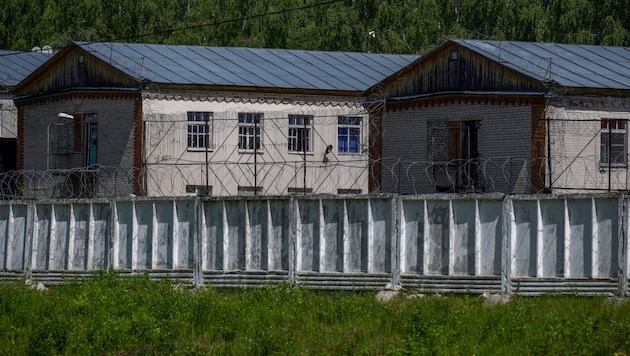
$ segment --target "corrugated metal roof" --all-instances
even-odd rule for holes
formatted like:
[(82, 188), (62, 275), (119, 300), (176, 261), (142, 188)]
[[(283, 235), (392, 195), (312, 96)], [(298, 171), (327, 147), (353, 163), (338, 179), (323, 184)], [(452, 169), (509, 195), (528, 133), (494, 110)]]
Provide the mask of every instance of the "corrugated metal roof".
[(155, 83), (277, 88), (327, 90), (362, 91), (419, 58), (417, 55), (400, 55), (347, 52), (330, 52), (295, 50), (225, 47), (182, 46), (149, 44), (103, 43), (81, 43), (77, 45), (130, 76), (139, 80), (148, 80)]
[(0, 50), (0, 86), (11, 87), (16, 85), (49, 59), (51, 55), (38, 52), (21, 52)]
[(602, 46), (511, 41), (468, 40), (458, 39), (452, 41), (503, 65), (541, 82), (552, 81), (566, 87), (623, 89), (630, 89), (630, 48), (626, 47)]

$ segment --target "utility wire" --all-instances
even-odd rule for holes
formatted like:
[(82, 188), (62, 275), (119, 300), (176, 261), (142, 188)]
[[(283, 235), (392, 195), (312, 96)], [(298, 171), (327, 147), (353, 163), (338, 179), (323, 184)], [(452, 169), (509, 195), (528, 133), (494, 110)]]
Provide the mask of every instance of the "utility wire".
[(321, 6), (342, 2), (344, 0), (332, 0), (324, 2), (307, 5), (265, 13), (252, 15), (243, 17), (210, 23), (189, 26), (145, 34), (123, 38), (120, 40), (128, 40), (170, 33), (184, 31), (192, 29), (197, 29), (225, 24), (235, 22), (240, 22), (244, 20), (249, 20), (282, 14), (297, 11), (304, 10)]
[[(251, 15), (209, 23), (200, 24), (170, 29), (144, 34), (116, 39), (119, 41), (123, 42), (132, 40), (142, 38), (169, 33), (179, 32), (194, 29), (199, 29), (212, 26), (216, 26), (234, 22), (242, 22), (240, 21), (255, 19), (278, 15), (292, 12), (304, 10), (341, 2), (344, 0), (331, 0), (323, 2), (275, 11), (264, 13)], [(29, 53), (17, 51), (12, 53), (0, 54), (0, 57), (4, 57), (26, 53)], [(106, 42), (108, 41), (87, 41), (87, 43), (97, 43)]]

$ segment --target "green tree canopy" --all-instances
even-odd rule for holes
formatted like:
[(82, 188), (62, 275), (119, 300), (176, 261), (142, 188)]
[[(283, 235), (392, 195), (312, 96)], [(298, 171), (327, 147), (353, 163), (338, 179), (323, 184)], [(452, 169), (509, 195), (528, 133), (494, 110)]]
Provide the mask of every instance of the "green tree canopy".
[(630, 46), (630, 0), (609, 1), (587, 0), (296, 0), (188, 0), (182, 1), (160, 0), (3, 0), (0, 6), (0, 49), (29, 50), (35, 46), (51, 45), (59, 49), (71, 40), (133, 42), (221, 46), (234, 46), (341, 51), (364, 51), (386, 53), (424, 53), (449, 38), (475, 38)]

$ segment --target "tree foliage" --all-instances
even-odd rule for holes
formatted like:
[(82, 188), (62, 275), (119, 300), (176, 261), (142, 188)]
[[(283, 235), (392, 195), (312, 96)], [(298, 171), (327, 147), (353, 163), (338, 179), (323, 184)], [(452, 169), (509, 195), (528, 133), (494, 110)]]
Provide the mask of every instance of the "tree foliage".
[(338, 0), (185, 0), (181, 1), (161, 0), (3, 0), (0, 4), (0, 49), (29, 50), (35, 46), (51, 45), (58, 48), (74, 40), (85, 41), (108, 41), (221, 46), (234, 46), (341, 51), (364, 51), (384, 53), (423, 53), (450, 38), (495, 39), (630, 46), (630, 0)]

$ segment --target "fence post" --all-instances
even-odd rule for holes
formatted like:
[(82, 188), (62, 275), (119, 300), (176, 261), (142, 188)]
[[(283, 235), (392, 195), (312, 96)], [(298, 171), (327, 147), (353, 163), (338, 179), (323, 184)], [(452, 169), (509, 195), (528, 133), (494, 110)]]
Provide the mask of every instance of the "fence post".
[(204, 285), (203, 276), (202, 263), (203, 259), (202, 246), (202, 240), (204, 228), (203, 223), (204, 222), (203, 215), (204, 217), (203, 205), (199, 197), (195, 197), (194, 204), (194, 209), (195, 213), (194, 217), (195, 221), (193, 228), (193, 241), (194, 245), (193, 260), (193, 284), (196, 289), (200, 288)]
[(31, 201), (32, 202), (28, 202), (27, 209), (26, 233), (25, 236), (25, 248), (27, 249), (24, 254), (24, 258), (25, 278), (29, 282), (32, 278), (32, 271), (33, 239), (34, 227), (35, 221), (36, 203)]
[(628, 259), (627, 241), (626, 236), (628, 229), (628, 202), (624, 194), (620, 194), (619, 200), (618, 217), (619, 224), (618, 225), (618, 295), (621, 297), (625, 297), (627, 293), (628, 277), (627, 263)]
[(396, 195), (391, 198), (391, 211), (392, 225), (391, 229), (392, 233), (391, 240), (391, 282), (392, 286), (398, 286), (401, 282), (400, 273), (401, 269), (400, 262), (400, 244), (401, 238), (400, 234), (401, 206), (402, 202), (400, 196)]
[(513, 206), (512, 201), (509, 197), (505, 197), (502, 206), (502, 246), (503, 246), (501, 266), (501, 292), (504, 294), (512, 294), (512, 282), (511, 267), (512, 263), (511, 242), (511, 229), (513, 217)]
[(290, 284), (295, 283), (297, 279), (297, 275), (296, 271), (297, 267), (297, 246), (296, 242), (297, 236), (297, 218), (298, 214), (297, 209), (298, 209), (296, 201), (294, 197), (290, 195), (288, 202), (289, 207), (288, 212), (289, 225), (288, 258), (288, 280)]
[(109, 223), (108, 221), (110, 232), (105, 239), (105, 257), (104, 255), (105, 272), (109, 272), (113, 265), (114, 244), (114, 239), (117, 234), (117, 229), (115, 224), (116, 220), (116, 216), (115, 212), (116, 208), (116, 199), (111, 199), (109, 203), (109, 209), (110, 211), (108, 215)]

